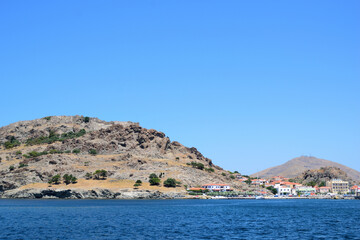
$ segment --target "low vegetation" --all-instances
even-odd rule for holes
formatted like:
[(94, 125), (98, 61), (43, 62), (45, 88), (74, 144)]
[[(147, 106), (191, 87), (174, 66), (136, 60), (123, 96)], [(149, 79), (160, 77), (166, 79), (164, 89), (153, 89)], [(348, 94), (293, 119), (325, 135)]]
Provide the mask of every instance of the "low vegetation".
[(10, 149), (21, 145), (21, 144), (14, 136), (10, 136), (8, 142), (7, 140), (4, 144), (4, 146), (6, 149)]
[(202, 170), (204, 169), (204, 164), (192, 161), (189, 165), (190, 165), (194, 168)]
[(86, 130), (84, 129), (79, 130), (81, 131), (75, 132), (69, 132), (59, 135), (61, 134), (57, 134), (53, 131), (50, 131), (48, 136), (43, 136), (36, 138), (31, 138), (26, 141), (26, 144), (30, 146), (34, 145), (45, 144), (49, 144), (53, 143), (57, 141), (63, 141), (67, 139), (71, 139), (80, 137), (86, 134)]

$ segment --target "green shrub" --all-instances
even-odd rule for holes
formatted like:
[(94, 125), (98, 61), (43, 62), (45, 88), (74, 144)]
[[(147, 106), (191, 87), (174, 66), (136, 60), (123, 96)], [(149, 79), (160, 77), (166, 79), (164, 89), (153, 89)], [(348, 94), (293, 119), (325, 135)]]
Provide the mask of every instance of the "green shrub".
[(226, 174), (224, 172), (220, 175), (225, 176), (226, 176)]
[(204, 169), (204, 164), (192, 161), (191, 163), (190, 163), (193, 168), (196, 168), (202, 170)]
[(9, 140), (4, 143), (4, 145), (6, 149), (10, 149), (21, 145), (21, 143), (17, 140), (16, 139), (14, 136), (10, 136)]
[(141, 184), (137, 183), (136, 183), (132, 186), (137, 187), (141, 186)]
[(136, 183), (141, 185), (142, 183), (142, 181), (141, 180), (137, 180)]
[(89, 149), (89, 154), (94, 155), (98, 154), (96, 153), (98, 152), (94, 149)]
[(173, 178), (169, 178), (164, 181), (164, 186), (167, 187), (176, 187), (176, 180)]
[(235, 179), (235, 176), (234, 175), (230, 175), (231, 180), (232, 179)]
[(23, 153), (20, 151), (16, 151), (15, 155), (16, 154), (17, 155), (21, 155)]
[(15, 168), (12, 164), (9, 168), (10, 171), (13, 171)]
[(51, 116), (47, 116), (47, 117), (42, 118), (46, 120), (48, 121), (51, 120)]
[(27, 167), (28, 165), (24, 163), (20, 163), (18, 168)]
[(90, 121), (90, 117), (86, 116), (85, 118), (84, 116), (84, 122), (87, 123)]
[(72, 152), (72, 153), (77, 154), (81, 153), (80, 152), (80, 149), (74, 149)]
[(206, 168), (204, 169), (208, 172), (213, 172), (216, 171), (212, 168)]
[(37, 145), (46, 143), (49, 144), (53, 143), (57, 141), (63, 141), (67, 139), (71, 139), (80, 137), (86, 134), (86, 130), (84, 129), (82, 129), (78, 132), (70, 132), (62, 134), (61, 136), (53, 131), (51, 131), (49, 132), (49, 136), (42, 136), (37, 138), (33, 138), (27, 139), (26, 144), (31, 146), (32, 145)]

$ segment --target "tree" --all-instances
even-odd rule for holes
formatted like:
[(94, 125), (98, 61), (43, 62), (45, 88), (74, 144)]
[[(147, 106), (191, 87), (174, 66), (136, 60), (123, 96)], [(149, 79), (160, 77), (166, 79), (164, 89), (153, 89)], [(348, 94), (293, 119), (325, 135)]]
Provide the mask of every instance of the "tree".
[(93, 176), (93, 174), (89, 172), (85, 174), (85, 178), (88, 180), (92, 178)]
[(85, 118), (84, 116), (84, 122), (87, 123), (90, 121), (90, 117), (86, 116)]
[(160, 185), (160, 178), (158, 178), (158, 177), (155, 173), (151, 173), (153, 174), (150, 174), (149, 178), (149, 182), (151, 186), (158, 185)]
[(73, 184), (77, 182), (77, 178), (74, 176), (72, 176), (71, 181), (72, 185)]
[(96, 170), (93, 174), (94, 178), (99, 180), (100, 178), (105, 179), (107, 176), (107, 171), (102, 169), (103, 170)]
[(167, 187), (176, 187), (176, 180), (173, 178), (169, 178), (164, 181), (164, 186)]
[(137, 184), (141, 185), (142, 183), (142, 181), (141, 180), (137, 180), (136, 183)]
[(49, 180), (49, 183), (59, 184), (60, 182), (61, 176), (58, 174), (54, 176)]
[(243, 181), (249, 185), (252, 183), (251, 179), (249, 178), (245, 181)]
[(322, 181), (319, 185), (319, 187), (322, 187), (326, 186), (326, 182), (324, 181)]
[(72, 175), (65, 174), (63, 177), (64, 182), (66, 185), (70, 184), (72, 179)]
[(231, 180), (232, 179), (235, 179), (235, 176), (234, 175), (230, 175)]
[(270, 186), (266, 188), (271, 191), (274, 195), (278, 193), (278, 190), (272, 186)]

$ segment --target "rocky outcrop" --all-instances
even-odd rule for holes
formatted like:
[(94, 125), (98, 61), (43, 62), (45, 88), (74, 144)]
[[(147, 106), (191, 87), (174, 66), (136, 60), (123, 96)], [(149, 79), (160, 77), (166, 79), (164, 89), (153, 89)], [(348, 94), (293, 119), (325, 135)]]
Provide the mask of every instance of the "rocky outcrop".
[(317, 185), (325, 183), (330, 180), (333, 179), (341, 179), (345, 181), (349, 181), (350, 183), (354, 183), (352, 179), (343, 171), (339, 168), (335, 167), (322, 167), (322, 168), (315, 170), (307, 170), (305, 171), (300, 175), (294, 179), (296, 181), (303, 184), (316, 183)]

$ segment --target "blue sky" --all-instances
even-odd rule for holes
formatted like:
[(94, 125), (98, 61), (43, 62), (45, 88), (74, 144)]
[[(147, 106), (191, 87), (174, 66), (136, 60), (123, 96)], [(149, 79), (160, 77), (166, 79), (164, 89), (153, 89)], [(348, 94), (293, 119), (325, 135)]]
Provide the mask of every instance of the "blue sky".
[(249, 174), (284, 162), (300, 155), (310, 155), (338, 162), (360, 170), (360, 1), (202, 1), (0, 1), (0, 49), (1, 111), (0, 126), (23, 120), (29, 120), (51, 115), (83, 115), (97, 117), (101, 119), (139, 122), (143, 127), (156, 129), (165, 132), (170, 138), (189, 146), (195, 146), (205, 155), (224, 168)]

